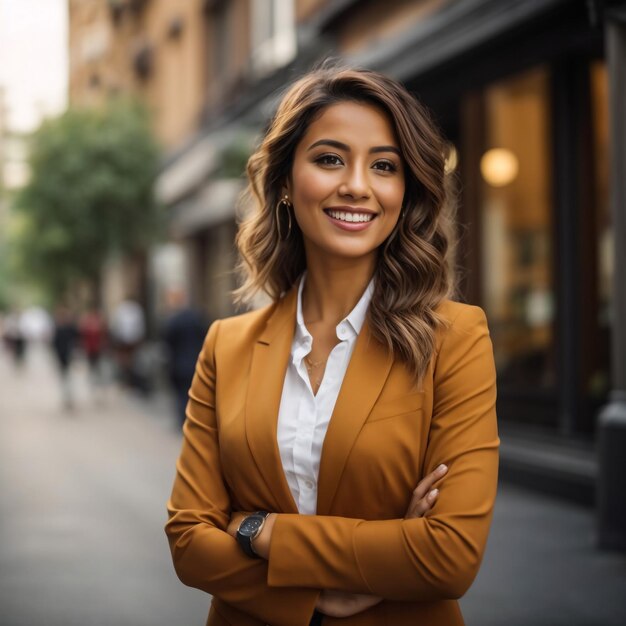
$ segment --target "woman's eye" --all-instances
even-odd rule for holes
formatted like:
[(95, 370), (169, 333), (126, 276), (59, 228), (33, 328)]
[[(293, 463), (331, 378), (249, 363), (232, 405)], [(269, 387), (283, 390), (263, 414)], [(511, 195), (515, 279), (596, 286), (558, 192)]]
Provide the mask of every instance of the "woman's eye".
[(397, 167), (393, 162), (384, 160), (382, 161), (378, 161), (374, 164), (374, 168), (383, 171), (389, 172), (393, 172), (397, 171)]
[(315, 160), (316, 163), (323, 165), (333, 166), (337, 165), (341, 165), (342, 163), (341, 159), (336, 155), (330, 154), (322, 155)]

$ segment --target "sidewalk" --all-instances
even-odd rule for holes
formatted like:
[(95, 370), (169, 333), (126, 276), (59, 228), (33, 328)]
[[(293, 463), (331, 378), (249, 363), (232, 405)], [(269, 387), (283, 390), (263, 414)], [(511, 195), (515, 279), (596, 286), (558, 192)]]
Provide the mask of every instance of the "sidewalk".
[(87, 386), (85, 369), (80, 363), (75, 372), (77, 408), (68, 414), (61, 407), (61, 396), (52, 361), (44, 348), (31, 351), (23, 372), (15, 372), (0, 350), (0, 598), (0, 625), (5, 626), (157, 626), (205, 624), (210, 599), (205, 594), (181, 585), (174, 572), (163, 527), (167, 517), (165, 506), (174, 475), (174, 464), (180, 448), (180, 435), (169, 416), (137, 410), (138, 401), (110, 389), (103, 406), (94, 405)]
[[(79, 409), (69, 414), (62, 411), (57, 382), (47, 354), (40, 349), (31, 354), (24, 372), (16, 373), (0, 351), (0, 555), (0, 601), (2, 626), (70, 626), (75, 625), (106, 626), (201, 626), (205, 622), (209, 598), (204, 593), (183, 587), (173, 572), (163, 530), (166, 503), (181, 439), (163, 392), (146, 401), (111, 391), (104, 407), (92, 405), (83, 367), (76, 372)], [(599, 552), (594, 545), (593, 510), (573, 505), (502, 483), (500, 487), (489, 544), (478, 579), (461, 603), (468, 626), (617, 626), (626, 624), (626, 555)]]
[(492, 528), (482, 567), (474, 584), (461, 603), (468, 626), (623, 626), (626, 622), (626, 555), (600, 552), (595, 546), (593, 511), (505, 484), (500, 485)]

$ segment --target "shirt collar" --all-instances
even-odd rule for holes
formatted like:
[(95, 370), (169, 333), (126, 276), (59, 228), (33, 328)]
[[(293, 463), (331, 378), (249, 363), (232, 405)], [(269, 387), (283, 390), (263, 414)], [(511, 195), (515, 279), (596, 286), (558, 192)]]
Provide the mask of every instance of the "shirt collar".
[[(359, 334), (365, 321), (368, 308), (371, 301), (374, 289), (374, 279), (373, 276), (361, 297), (353, 309), (336, 327), (336, 332), (339, 339), (342, 340), (348, 339), (347, 333), (355, 337)], [(304, 271), (298, 289), (296, 319), (297, 324), (296, 329), (296, 335), (298, 339), (307, 343), (312, 342), (312, 338), (304, 323), (302, 309), (302, 295), (307, 273)]]
[(372, 278), (368, 284), (363, 294), (353, 309), (345, 319), (352, 327), (356, 335), (359, 334), (365, 321), (368, 308), (371, 301), (374, 290), (374, 278)]

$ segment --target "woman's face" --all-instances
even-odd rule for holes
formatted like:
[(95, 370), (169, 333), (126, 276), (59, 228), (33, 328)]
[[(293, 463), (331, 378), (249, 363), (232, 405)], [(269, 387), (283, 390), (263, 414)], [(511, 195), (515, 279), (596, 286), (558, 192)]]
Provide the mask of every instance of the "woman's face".
[(287, 186), (287, 192), (294, 208), (295, 216), (303, 234), (307, 255), (316, 254), (354, 259), (375, 254), (377, 249), (391, 233), (399, 218), (405, 190), (403, 162), (393, 128), (386, 114), (374, 105), (345, 101), (327, 107), (311, 125), (296, 148), (290, 181)]

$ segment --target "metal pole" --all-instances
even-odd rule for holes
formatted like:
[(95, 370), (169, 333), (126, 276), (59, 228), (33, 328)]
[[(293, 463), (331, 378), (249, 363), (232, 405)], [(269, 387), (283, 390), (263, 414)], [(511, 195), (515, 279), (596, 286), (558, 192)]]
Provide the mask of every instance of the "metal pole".
[(612, 390), (608, 403), (601, 411), (598, 417), (598, 446), (599, 462), (598, 495), (598, 541), (601, 548), (626, 550), (626, 21), (623, 10), (607, 14), (605, 30), (609, 85), (609, 106), (611, 137), (611, 186), (610, 197), (614, 237), (614, 265), (611, 350), (612, 354)]

